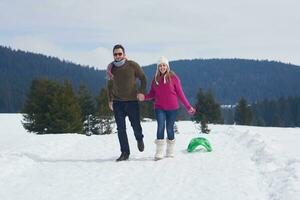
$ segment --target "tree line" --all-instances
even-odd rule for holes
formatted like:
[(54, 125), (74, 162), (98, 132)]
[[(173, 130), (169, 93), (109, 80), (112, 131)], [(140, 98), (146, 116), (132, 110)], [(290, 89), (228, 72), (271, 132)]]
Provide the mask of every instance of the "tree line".
[[(112, 112), (108, 108), (107, 92), (105, 88), (101, 89), (99, 94), (94, 100), (90, 92), (85, 85), (81, 84), (77, 92), (75, 92), (69, 80), (67, 80), (62, 83), (57, 82), (46, 79), (33, 80), (22, 111), (23, 115), (23, 127), (30, 132), (34, 132), (38, 134), (57, 133), (69, 133), (102, 134), (110, 133), (111, 129)], [(103, 126), (107, 126), (104, 130)]]
[[(84, 84), (81, 84), (78, 91), (74, 91), (70, 81), (66, 80), (62, 83), (46, 79), (36, 79), (38, 80), (33, 80), (22, 111), (23, 115), (23, 125), (26, 130), (39, 134), (58, 133), (77, 133), (89, 135), (94, 134), (108, 134), (112, 133), (113, 113), (108, 106), (107, 88), (102, 88), (94, 100), (90, 92)], [(193, 119), (197, 124), (201, 122), (200, 126), (202, 126), (201, 131), (208, 133), (207, 124), (210, 123), (222, 123), (222, 118), (219, 104), (215, 102), (214, 98), (211, 91), (205, 93), (200, 89), (197, 97), (199, 100), (196, 106), (196, 113)], [(140, 113), (142, 119), (148, 118), (155, 119), (153, 101), (147, 102), (140, 102)], [(178, 119), (180, 119), (182, 115), (178, 114)]]
[[(74, 90), (70, 81), (66, 80), (62, 83), (46, 79), (37, 79), (32, 82), (26, 101), (22, 110), (23, 116), (23, 126), (30, 132), (34, 132), (38, 134), (57, 133), (79, 133), (88, 135), (95, 134), (108, 134), (112, 133), (114, 121), (113, 120), (113, 113), (108, 106), (107, 88), (101, 88), (99, 93), (94, 99), (91, 93), (85, 85), (81, 83), (77, 91)], [(281, 98), (277, 100), (266, 100), (252, 104), (248, 104), (246, 99), (242, 97), (234, 108), (230, 110), (232, 117), (232, 123), (243, 125), (270, 126), (293, 127), (300, 126), (300, 97), (295, 97)], [(212, 90), (204, 91), (200, 88), (197, 93), (195, 107), (197, 112), (191, 118), (198, 126), (201, 133), (209, 133), (208, 124), (224, 124), (224, 114), (219, 103), (215, 99)], [(142, 119), (148, 118), (155, 119), (153, 102), (140, 102), (140, 113)], [(183, 114), (184, 110), (179, 108), (178, 120), (185, 118)]]
[(242, 96), (237, 105), (230, 111), (233, 115), (234, 123), (242, 125), (264, 126), (277, 127), (300, 127), (300, 97), (285, 97), (287, 98), (282, 97), (278, 99), (271, 100), (267, 99), (260, 102), (256, 102), (251, 104), (248, 104), (246, 99)]

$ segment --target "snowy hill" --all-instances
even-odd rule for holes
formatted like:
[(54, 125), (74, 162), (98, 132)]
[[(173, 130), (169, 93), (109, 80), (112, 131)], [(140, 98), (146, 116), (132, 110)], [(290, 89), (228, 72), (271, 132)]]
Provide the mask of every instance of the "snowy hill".
[[(236, 104), (242, 96), (249, 102), (254, 102), (261, 101), (265, 99), (276, 99), (281, 97), (296, 96), (300, 96), (300, 67), (296, 65), (274, 61), (246, 59), (223, 59), (190, 59), (170, 61), (171, 69), (175, 71), (181, 79), (182, 85), (188, 100), (194, 104), (196, 95), (200, 87), (205, 91), (212, 89), (216, 101), (220, 104)], [(91, 92), (93, 96), (99, 95), (100, 89), (106, 86), (106, 71), (76, 64), (53, 57), (49, 56), (21, 50), (16, 50), (0, 45), (0, 97), (0, 113), (8, 113), (21, 112), (28, 92), (31, 84), (34, 79), (48, 78), (46, 79), (62, 82), (67, 79), (72, 83), (73, 88), (78, 89), (81, 83), (85, 84)], [(156, 70), (156, 64), (144, 66), (143, 69), (147, 77), (149, 87)], [(153, 60), (154, 64), (157, 61)]]
[[(131, 127), (127, 124), (131, 150), (131, 155), (129, 161), (119, 162), (114, 161), (120, 153), (116, 134), (101, 136), (87, 136), (75, 134), (47, 135), (36, 135), (27, 133), (20, 123), (22, 116), (18, 114), (0, 114), (0, 200), (27, 200), (31, 199), (46, 200), (68, 200), (115, 199), (119, 200), (126, 199), (173, 199), (230, 200), (300, 200), (300, 128), (267, 128), (243, 126), (215, 125), (210, 125), (211, 135), (198, 135), (194, 123), (186, 121), (177, 123), (180, 134), (176, 134), (176, 155), (174, 159), (168, 158), (159, 161), (152, 161), (155, 149), (154, 143), (156, 128), (156, 122), (143, 122), (143, 126), (145, 138), (145, 151), (141, 153), (137, 150)], [(213, 151), (208, 153), (202, 152), (187, 153), (186, 148), (190, 140), (198, 136), (206, 137), (211, 143)]]

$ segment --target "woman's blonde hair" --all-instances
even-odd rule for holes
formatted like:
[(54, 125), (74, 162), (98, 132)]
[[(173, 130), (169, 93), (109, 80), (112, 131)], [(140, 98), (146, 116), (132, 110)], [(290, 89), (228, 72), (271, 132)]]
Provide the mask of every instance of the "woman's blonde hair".
[(156, 84), (159, 85), (159, 83), (161, 76), (164, 76), (164, 84), (169, 83), (171, 83), (171, 77), (175, 75), (176, 75), (174, 71), (168, 70), (163, 74), (159, 71), (159, 68), (156, 72), (154, 79)]

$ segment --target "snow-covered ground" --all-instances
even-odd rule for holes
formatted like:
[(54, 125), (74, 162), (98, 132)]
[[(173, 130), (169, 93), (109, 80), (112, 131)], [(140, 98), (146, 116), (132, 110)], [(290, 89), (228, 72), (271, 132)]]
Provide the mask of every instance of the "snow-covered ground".
[[(142, 124), (145, 137), (145, 152), (138, 152), (130, 125), (127, 124), (131, 150), (130, 161), (114, 162), (120, 153), (116, 134), (90, 137), (76, 134), (44, 135), (38, 135), (27, 133), (23, 128), (20, 122), (23, 117), (19, 114), (0, 114), (0, 200), (30, 200), (34, 199), (43, 200), (91, 200), (108, 199), (112, 200), (135, 199), (151, 200), (168, 199), (234, 200), (300, 200), (300, 128), (269, 128), (242, 126), (220, 125), (210, 125), (211, 135), (199, 135), (193, 123), (186, 121), (177, 123), (178, 129), (180, 133), (176, 135), (176, 158), (166, 158), (160, 161), (153, 161), (155, 147), (153, 142), (155, 138), (156, 128), (156, 122), (146, 122)], [(187, 153), (186, 148), (191, 139), (199, 136), (207, 138), (211, 143), (213, 151), (208, 153), (202, 152)]]

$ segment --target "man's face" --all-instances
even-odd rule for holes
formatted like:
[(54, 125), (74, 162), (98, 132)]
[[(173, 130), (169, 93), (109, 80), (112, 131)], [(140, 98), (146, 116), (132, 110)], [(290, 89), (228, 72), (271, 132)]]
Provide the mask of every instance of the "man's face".
[(120, 48), (116, 49), (113, 51), (114, 60), (116, 61), (120, 61), (124, 59), (125, 57), (125, 55), (122, 49)]

